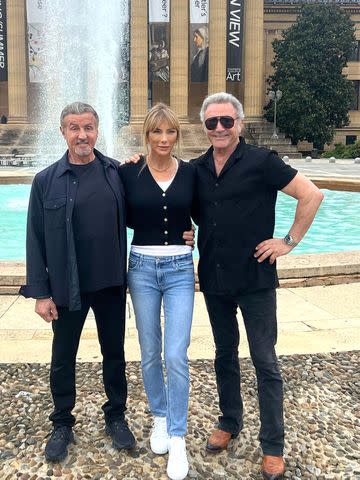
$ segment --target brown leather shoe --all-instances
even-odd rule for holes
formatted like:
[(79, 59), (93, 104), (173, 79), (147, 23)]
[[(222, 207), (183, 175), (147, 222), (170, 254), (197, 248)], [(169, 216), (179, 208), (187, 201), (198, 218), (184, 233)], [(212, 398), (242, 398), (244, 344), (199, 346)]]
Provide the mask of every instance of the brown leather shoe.
[(263, 458), (262, 465), (261, 469), (264, 480), (283, 480), (283, 476), (285, 471), (285, 463), (282, 456), (278, 456), (264, 455)]
[(236, 438), (231, 433), (224, 431), (220, 429), (217, 429), (213, 431), (208, 440), (206, 447), (207, 450), (213, 452), (218, 452), (227, 449), (229, 443), (232, 438)]

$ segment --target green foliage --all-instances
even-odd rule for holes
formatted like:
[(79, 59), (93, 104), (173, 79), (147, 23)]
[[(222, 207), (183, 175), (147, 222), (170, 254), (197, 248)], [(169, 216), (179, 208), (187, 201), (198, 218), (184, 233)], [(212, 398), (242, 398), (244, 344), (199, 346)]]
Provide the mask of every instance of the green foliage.
[(353, 144), (349, 145), (346, 145), (342, 143), (336, 143), (334, 149), (323, 153), (321, 157), (326, 158), (334, 157), (338, 159), (342, 158), (345, 159), (355, 158), (360, 157), (360, 141), (358, 141)]
[[(348, 112), (351, 105), (353, 93), (352, 83), (341, 73), (354, 48), (354, 27), (347, 12), (334, 5), (311, 5), (303, 5), (297, 22), (283, 33), (283, 40), (274, 40), (273, 45), (275, 55), (273, 63), (274, 73), (268, 81), (272, 90), (281, 90), (284, 94), (277, 106), (277, 126), (296, 142), (303, 139), (313, 143), (315, 147), (322, 149), (325, 143), (330, 143), (333, 137), (335, 128), (341, 128), (349, 123)], [(273, 121), (273, 103), (271, 100), (265, 108), (267, 120)]]

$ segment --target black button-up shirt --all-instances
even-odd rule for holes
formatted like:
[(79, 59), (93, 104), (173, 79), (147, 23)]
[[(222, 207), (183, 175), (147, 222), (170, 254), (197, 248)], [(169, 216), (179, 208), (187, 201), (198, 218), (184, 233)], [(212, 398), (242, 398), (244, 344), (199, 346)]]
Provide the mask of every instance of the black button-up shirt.
[(275, 222), (275, 205), (278, 191), (286, 186), (295, 176), (297, 171), (283, 162), (274, 151), (249, 145), (241, 138), (239, 144), (224, 166), (219, 176), (216, 175), (212, 147), (202, 156), (191, 162), (197, 169), (197, 187), (199, 224), (198, 245), (200, 256), (198, 269), (201, 290), (206, 293), (235, 295), (244, 292), (277, 287), (278, 283), (275, 264), (271, 265), (268, 260), (258, 263), (254, 256), (256, 245), (262, 241), (273, 237)]
[[(29, 203), (27, 229), (27, 284), (20, 289), (20, 293), (26, 297), (41, 298), (52, 297), (56, 305), (68, 306), (70, 310), (77, 310), (81, 308), (78, 268), (74, 238), (73, 217), (74, 203), (78, 187), (78, 179), (74, 174), (68, 161), (67, 151), (62, 158), (35, 176), (32, 186)], [(121, 284), (125, 284), (126, 266), (126, 241), (124, 191), (118, 172), (118, 162), (103, 155), (95, 149), (95, 154), (103, 166), (106, 180), (114, 193), (114, 200), (117, 204), (119, 241), (120, 247), (120, 265), (113, 266), (120, 270), (122, 280)]]

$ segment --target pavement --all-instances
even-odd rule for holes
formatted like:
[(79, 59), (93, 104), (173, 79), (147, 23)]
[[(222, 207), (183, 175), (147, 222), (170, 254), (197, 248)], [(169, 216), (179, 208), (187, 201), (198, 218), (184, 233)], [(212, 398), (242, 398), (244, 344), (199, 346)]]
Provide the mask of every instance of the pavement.
[[(278, 288), (278, 335), (277, 354), (282, 355), (341, 352), (360, 349), (360, 282), (347, 284), (290, 288)], [(34, 313), (34, 299), (25, 299), (17, 295), (0, 295), (0, 363), (9, 363), (50, 362), (52, 327)], [(214, 357), (214, 345), (203, 296), (198, 291), (195, 296), (195, 305), (191, 341), (189, 352), (189, 359), (210, 359)], [(78, 362), (96, 362), (101, 360), (94, 317), (90, 310), (82, 335), (78, 356)], [(133, 310), (129, 296), (127, 302), (125, 350), (127, 361), (140, 360), (140, 354)], [(241, 333), (240, 357), (247, 357), (249, 353), (243, 323), (239, 312), (239, 321)]]

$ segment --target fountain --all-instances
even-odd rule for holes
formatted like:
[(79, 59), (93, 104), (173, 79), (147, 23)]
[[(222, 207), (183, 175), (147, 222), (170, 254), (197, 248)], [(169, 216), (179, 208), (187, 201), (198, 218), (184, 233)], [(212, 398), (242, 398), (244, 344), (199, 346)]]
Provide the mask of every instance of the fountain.
[(59, 156), (64, 149), (64, 144), (59, 133), (59, 115), (64, 106), (78, 100), (92, 105), (100, 116), (100, 132), (98, 146), (110, 156), (119, 156), (123, 155), (116, 141), (119, 128), (128, 121), (129, 85), (129, 11), (128, 0), (114, 0), (100, 3), (96, 0), (83, 0), (79, 2), (71, 0), (52, 0), (41, 2), (41, 13), (44, 22), (41, 29), (42, 35), (42, 48), (38, 53), (43, 82), (40, 89), (38, 110), (39, 114), (39, 124), (44, 126), (39, 133), (37, 153), (41, 155), (51, 154)]

